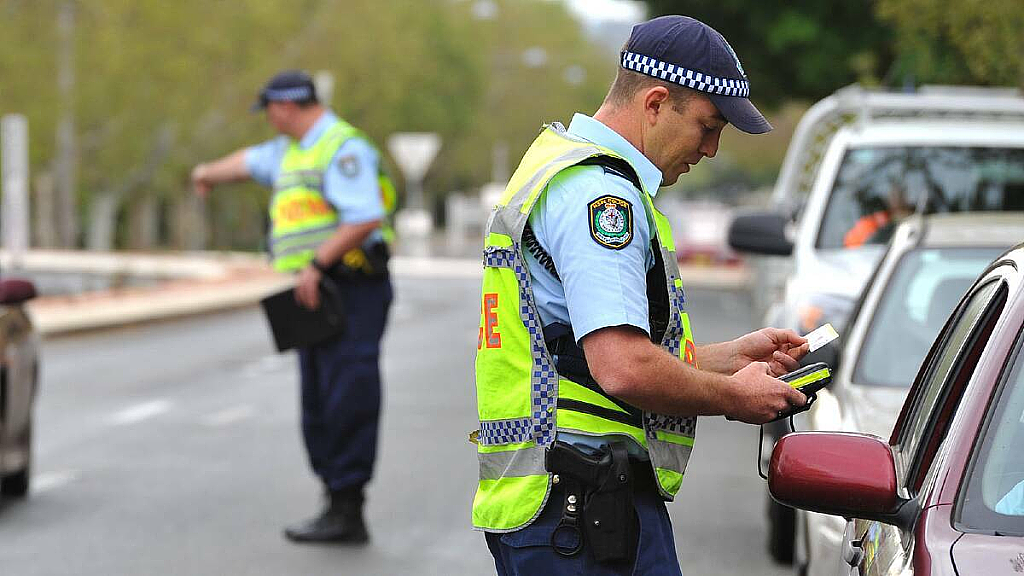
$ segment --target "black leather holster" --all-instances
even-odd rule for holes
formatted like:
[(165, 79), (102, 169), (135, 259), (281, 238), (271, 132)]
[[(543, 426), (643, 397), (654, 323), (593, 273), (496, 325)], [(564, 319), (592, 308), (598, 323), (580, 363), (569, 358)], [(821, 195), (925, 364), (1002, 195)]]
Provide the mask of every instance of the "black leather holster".
[(557, 553), (569, 556), (579, 553), (584, 543), (589, 545), (596, 562), (615, 562), (629, 560), (635, 551), (639, 530), (634, 505), (634, 472), (624, 443), (616, 442), (603, 446), (601, 452), (589, 454), (574, 446), (561, 441), (556, 441), (546, 449), (545, 464), (548, 471), (559, 476), (559, 481), (567, 481), (567, 493), (572, 494), (572, 486), (578, 486), (579, 493), (577, 502), (563, 502), (563, 518), (552, 536), (552, 545), (559, 530), (574, 529), (579, 533), (580, 546), (567, 551), (554, 547)]

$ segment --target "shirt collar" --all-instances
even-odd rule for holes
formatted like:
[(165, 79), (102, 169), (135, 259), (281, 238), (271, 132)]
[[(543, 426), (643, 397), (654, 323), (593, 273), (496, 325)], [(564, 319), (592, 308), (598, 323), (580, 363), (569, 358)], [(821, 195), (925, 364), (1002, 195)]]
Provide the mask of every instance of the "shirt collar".
[(314, 145), (328, 128), (332, 125), (337, 122), (337, 116), (332, 112), (327, 109), (307, 132), (303, 136), (299, 142), (300, 148), (307, 149)]
[(581, 113), (576, 113), (573, 117), (567, 131), (572, 134), (609, 149), (625, 158), (636, 169), (641, 180), (651, 197), (655, 197), (662, 182), (662, 173), (656, 166), (628, 141), (619, 134), (598, 120)]

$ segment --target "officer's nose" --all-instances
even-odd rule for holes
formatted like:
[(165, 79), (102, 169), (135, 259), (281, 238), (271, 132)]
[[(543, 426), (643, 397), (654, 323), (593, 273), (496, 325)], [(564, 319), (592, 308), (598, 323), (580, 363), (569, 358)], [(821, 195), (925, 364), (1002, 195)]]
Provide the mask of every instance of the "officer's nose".
[(705, 156), (709, 158), (714, 158), (718, 150), (721, 131), (716, 131), (706, 137), (698, 150)]

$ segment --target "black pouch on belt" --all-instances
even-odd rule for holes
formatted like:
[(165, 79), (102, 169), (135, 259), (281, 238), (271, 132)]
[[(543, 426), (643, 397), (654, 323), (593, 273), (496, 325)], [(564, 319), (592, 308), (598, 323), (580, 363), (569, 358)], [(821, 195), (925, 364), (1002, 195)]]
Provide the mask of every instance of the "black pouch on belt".
[[(624, 443), (613, 442), (602, 453), (592, 456), (586, 454), (577, 448), (564, 442), (556, 441), (546, 451), (546, 466), (548, 471), (571, 479), (584, 486), (582, 508), (578, 522), (582, 529), (583, 540), (589, 545), (596, 561), (601, 562), (625, 561), (631, 558), (636, 545), (639, 527), (635, 515), (633, 496), (633, 472)], [(577, 522), (573, 513), (572, 518), (563, 518), (563, 523), (568, 520), (575, 526)]]

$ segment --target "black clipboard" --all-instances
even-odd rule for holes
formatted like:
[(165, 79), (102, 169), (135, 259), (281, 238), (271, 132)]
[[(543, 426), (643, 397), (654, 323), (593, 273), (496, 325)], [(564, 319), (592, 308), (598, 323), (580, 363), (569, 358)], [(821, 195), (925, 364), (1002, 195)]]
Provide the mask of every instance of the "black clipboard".
[(296, 301), (294, 288), (290, 288), (263, 298), (260, 303), (268, 320), (277, 350), (281, 352), (294, 348), (308, 347), (333, 337), (342, 336), (345, 330), (346, 317), (341, 290), (333, 280), (324, 275), (320, 283), (320, 306), (315, 310), (307, 309)]

